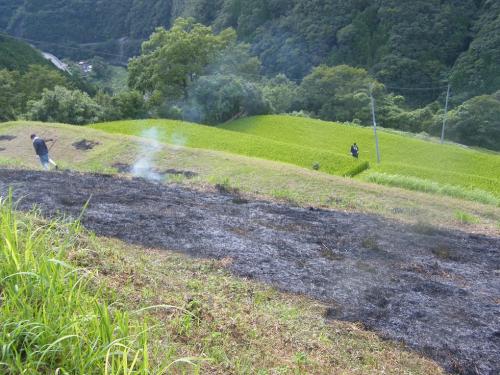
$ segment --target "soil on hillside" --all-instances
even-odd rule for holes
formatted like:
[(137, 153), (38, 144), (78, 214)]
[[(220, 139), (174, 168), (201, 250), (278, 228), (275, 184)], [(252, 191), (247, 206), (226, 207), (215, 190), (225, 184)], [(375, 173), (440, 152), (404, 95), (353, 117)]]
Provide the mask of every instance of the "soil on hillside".
[(142, 180), (73, 173), (49, 173), (0, 169), (0, 194), (5, 195), (12, 186), (15, 198), (22, 198), (18, 208), (27, 210), (35, 203), (49, 216), (62, 212), (76, 217), (90, 197), (90, 203), (83, 217), (84, 226), (100, 235), (115, 237), (131, 243), (174, 250), (198, 257), (231, 259), (231, 270), (237, 274), (272, 284), (285, 291), (303, 293), (329, 304), (327, 318), (357, 321), (389, 338), (402, 341), (436, 360), (452, 372), (467, 374), (499, 374), (500, 367), (500, 238), (456, 232), (441, 231), (426, 225), (410, 226), (369, 215), (298, 208), (261, 201), (251, 202), (218, 192), (201, 192), (175, 185), (167, 186)]
[[(149, 171), (160, 176), (181, 176), (186, 178), (191, 179), (198, 176), (198, 173), (191, 171), (172, 169), (161, 170), (157, 169), (152, 169)], [(113, 164), (112, 167), (115, 168), (118, 172), (128, 174), (133, 172), (133, 166), (129, 165), (130, 164), (122, 163), (118, 162)]]
[(16, 136), (8, 135), (0, 135), (0, 141), (11, 141), (17, 138)]
[(100, 145), (100, 143), (96, 141), (88, 140), (84, 139), (77, 142), (75, 142), (71, 145), (76, 149), (82, 151), (86, 151), (94, 149), (96, 146)]

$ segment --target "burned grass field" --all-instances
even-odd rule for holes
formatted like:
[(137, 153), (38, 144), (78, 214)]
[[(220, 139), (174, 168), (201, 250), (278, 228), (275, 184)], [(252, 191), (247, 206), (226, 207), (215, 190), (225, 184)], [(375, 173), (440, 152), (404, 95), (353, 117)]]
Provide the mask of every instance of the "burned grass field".
[(138, 179), (117, 178), (112, 176), (71, 173), (46, 173), (0, 169), (0, 192), (5, 195), (11, 186), (20, 208), (26, 210), (36, 205), (48, 216), (64, 214), (78, 217), (86, 201), (90, 200), (82, 219), (84, 225), (101, 236), (115, 237), (134, 244), (172, 250), (203, 258), (225, 259), (228, 266), (235, 274), (268, 283), (286, 291), (308, 295), (330, 305), (326, 318), (360, 322), (384, 336), (402, 342), (436, 360), (449, 370), (458, 373), (495, 374), (500, 370), (497, 359), (500, 351), (499, 258), (500, 238), (492, 236), (476, 235), (455, 231), (443, 231), (427, 225), (405, 225), (371, 215), (299, 208), (262, 201), (250, 201), (218, 192), (202, 192), (175, 185), (167, 186)]

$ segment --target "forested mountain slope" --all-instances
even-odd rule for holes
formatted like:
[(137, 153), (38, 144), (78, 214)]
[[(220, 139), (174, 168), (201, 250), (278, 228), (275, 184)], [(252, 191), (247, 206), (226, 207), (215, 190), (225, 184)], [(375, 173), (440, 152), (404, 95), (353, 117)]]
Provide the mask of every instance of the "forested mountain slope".
[[(158, 26), (169, 27), (177, 16), (191, 16), (218, 29), (233, 27), (238, 31), (239, 38), (252, 44), (254, 52), (260, 56), (266, 73), (284, 72), (291, 79), (301, 79), (312, 67), (322, 63), (333, 64), (343, 63), (366, 68), (381, 81), (388, 85), (398, 87), (443, 86), (442, 81), (451, 76), (456, 100), (462, 101), (473, 96), (497, 91), (500, 87), (500, 3), (494, 0), (351, 0), (111, 0), (106, 2), (94, 0), (1, 0), (0, 5), (0, 28), (16, 35), (60, 44), (58, 46), (47, 44), (43, 48), (65, 55), (79, 53), (60, 45), (84, 46), (90, 56), (96, 51), (123, 55), (123, 59), (138, 52), (139, 44)], [(443, 90), (415, 92), (399, 91), (416, 104), (425, 104), (435, 99)]]
[(11, 38), (5, 37), (0, 34), (0, 69), (5, 69), (21, 71), (26, 71), (30, 65), (40, 65), (48, 67), (52, 67), (52, 64), (43, 57), (41, 53), (27, 44), (18, 41)]

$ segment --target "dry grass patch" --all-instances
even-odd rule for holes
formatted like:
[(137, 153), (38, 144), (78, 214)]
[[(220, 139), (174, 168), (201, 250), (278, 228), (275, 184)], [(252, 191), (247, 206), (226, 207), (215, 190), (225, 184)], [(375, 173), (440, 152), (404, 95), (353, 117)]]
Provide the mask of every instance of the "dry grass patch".
[(130, 246), (116, 240), (100, 239), (92, 241), (99, 244), (93, 252), (86, 250), (72, 256), (74, 262), (98, 271), (100, 284), (113, 293), (124, 307), (136, 309), (148, 306), (165, 305), (179, 306), (185, 310), (159, 308), (148, 312), (158, 325), (152, 340), (154, 350), (152, 362), (159, 361), (166, 351), (173, 357), (196, 357), (204, 359), (199, 364), (201, 374), (370, 374), (376, 373), (441, 374), (441, 369), (431, 361), (407, 350), (403, 347), (383, 340), (355, 324), (325, 320), (326, 306), (303, 297), (281, 293), (258, 283), (232, 276), (223, 266), (231, 264), (225, 260), (218, 261), (196, 260), (173, 253)]

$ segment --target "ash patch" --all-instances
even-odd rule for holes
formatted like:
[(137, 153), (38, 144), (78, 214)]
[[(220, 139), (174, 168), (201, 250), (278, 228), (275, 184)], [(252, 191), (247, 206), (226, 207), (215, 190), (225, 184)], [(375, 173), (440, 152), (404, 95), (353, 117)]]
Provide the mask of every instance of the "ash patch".
[(99, 142), (90, 140), (83, 139), (83, 140), (73, 143), (72, 146), (76, 149), (82, 151), (88, 151), (93, 149), (100, 144)]
[(88, 198), (92, 198), (83, 218), (83, 225), (100, 235), (120, 238), (131, 243), (174, 250), (202, 258), (231, 259), (230, 269), (236, 274), (269, 283), (285, 291), (307, 294), (330, 305), (325, 317), (360, 322), (387, 338), (405, 342), (408, 346), (438, 361), (449, 371), (464, 374), (498, 374), (500, 370), (498, 359), (500, 351), (500, 277), (500, 238), (457, 232), (438, 231), (428, 226), (409, 226), (370, 215), (320, 210), (311, 210), (259, 201), (236, 205), (232, 194), (200, 192), (176, 185), (167, 186), (138, 179), (120, 179), (111, 176), (4, 170), (0, 169), (0, 194), (5, 194), (12, 185), (15, 198), (23, 198), (18, 208), (28, 210), (36, 203), (46, 215), (68, 214), (77, 217)]
[(130, 164), (122, 163), (115, 163), (111, 166), (114, 168), (120, 173), (131, 173), (132, 169), (132, 166), (128, 165)]
[(11, 141), (17, 138), (16, 136), (10, 135), (0, 135), (0, 141)]
[[(181, 170), (173, 169), (169, 169), (162, 171), (157, 169), (153, 169), (153, 172), (161, 176), (182, 176), (188, 179), (194, 178), (198, 176), (198, 173), (190, 171)], [(119, 172), (128, 174), (133, 172), (133, 168), (131, 165), (124, 163), (115, 163), (111, 166)]]
[(198, 176), (198, 173), (190, 171), (179, 170), (173, 169), (168, 169), (159, 173), (162, 175), (173, 175), (182, 176), (189, 179), (193, 178)]

